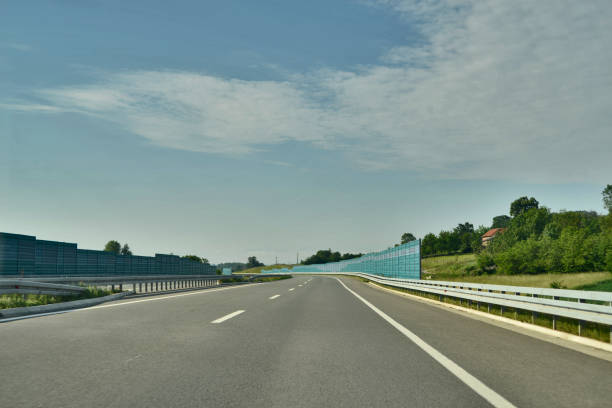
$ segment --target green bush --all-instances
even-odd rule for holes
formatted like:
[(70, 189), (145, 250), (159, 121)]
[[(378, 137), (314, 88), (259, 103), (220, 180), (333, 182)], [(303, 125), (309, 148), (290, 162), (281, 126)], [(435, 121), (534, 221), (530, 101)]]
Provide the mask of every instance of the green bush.
[(506, 231), (495, 238), (488, 248), (478, 255), (478, 264), (481, 270), (488, 271), (495, 269), (504, 274), (532, 274), (552, 272), (575, 272), (612, 270), (612, 223), (609, 216), (600, 216), (593, 212), (579, 211), (552, 213), (546, 208), (533, 208), (518, 215), (511, 220)]

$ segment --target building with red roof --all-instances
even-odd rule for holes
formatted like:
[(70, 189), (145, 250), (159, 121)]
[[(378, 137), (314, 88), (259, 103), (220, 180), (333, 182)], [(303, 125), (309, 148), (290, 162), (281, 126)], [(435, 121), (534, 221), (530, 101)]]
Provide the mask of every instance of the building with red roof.
[(493, 228), (489, 230), (482, 236), (482, 246), (484, 247), (488, 246), (491, 241), (499, 234), (506, 230), (506, 228)]

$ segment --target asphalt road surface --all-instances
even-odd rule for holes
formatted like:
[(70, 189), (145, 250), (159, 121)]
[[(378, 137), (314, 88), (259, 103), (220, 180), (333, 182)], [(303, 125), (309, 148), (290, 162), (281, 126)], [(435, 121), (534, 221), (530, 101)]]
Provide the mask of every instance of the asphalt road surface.
[(601, 359), (420, 302), (379, 290), (355, 279), (301, 276), (282, 281), (131, 299), (66, 313), (0, 323), (0, 406), (7, 407), (488, 407), (612, 407), (612, 362)]

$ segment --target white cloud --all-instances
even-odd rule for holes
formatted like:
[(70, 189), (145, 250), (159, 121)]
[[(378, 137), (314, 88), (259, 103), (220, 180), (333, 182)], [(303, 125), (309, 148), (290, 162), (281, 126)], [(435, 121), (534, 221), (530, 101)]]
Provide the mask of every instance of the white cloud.
[(0, 42), (0, 47), (13, 49), (18, 51), (27, 52), (32, 50), (33, 48), (29, 45), (21, 43), (7, 42)]
[(456, 0), (390, 1), (378, 2), (398, 12), (421, 30), (425, 39), (418, 48), (401, 45), (383, 54), (379, 64), (346, 72), (323, 70), (306, 75), (290, 77), (287, 81), (242, 81), (193, 73), (140, 71), (113, 75), (96, 84), (42, 91), (39, 96), (56, 109), (82, 112), (116, 121), (132, 132), (164, 147), (216, 153), (247, 153), (286, 141), (299, 141), (342, 152), (359, 166), (372, 169), (400, 169), (414, 171), (428, 177), (507, 179), (540, 182), (607, 181), (612, 171), (612, 52), (607, 44), (612, 36), (612, 7), (607, 0), (584, 2), (552, 0), (502, 2), (478, 0)]

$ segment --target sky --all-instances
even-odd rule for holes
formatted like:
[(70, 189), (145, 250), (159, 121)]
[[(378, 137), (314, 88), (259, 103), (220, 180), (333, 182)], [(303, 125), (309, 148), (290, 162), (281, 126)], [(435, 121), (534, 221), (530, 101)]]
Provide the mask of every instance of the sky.
[(77, 242), (80, 248), (101, 249), (110, 238), (129, 244), (135, 254), (171, 253), (200, 255), (214, 263), (242, 261), (253, 255), (267, 264), (305, 258), (317, 250), (330, 248), (344, 252), (366, 252), (388, 248), (406, 231), (419, 237), (467, 222), (490, 226), (493, 215), (508, 214), (510, 202), (524, 194), (553, 209), (604, 211), (600, 193), (612, 180), (612, 6), (608, 0), (580, 2), (566, 0), (512, 1), (467, 0), (185, 1), (5, 1), (0, 11), (0, 231), (33, 235), (41, 239)]

